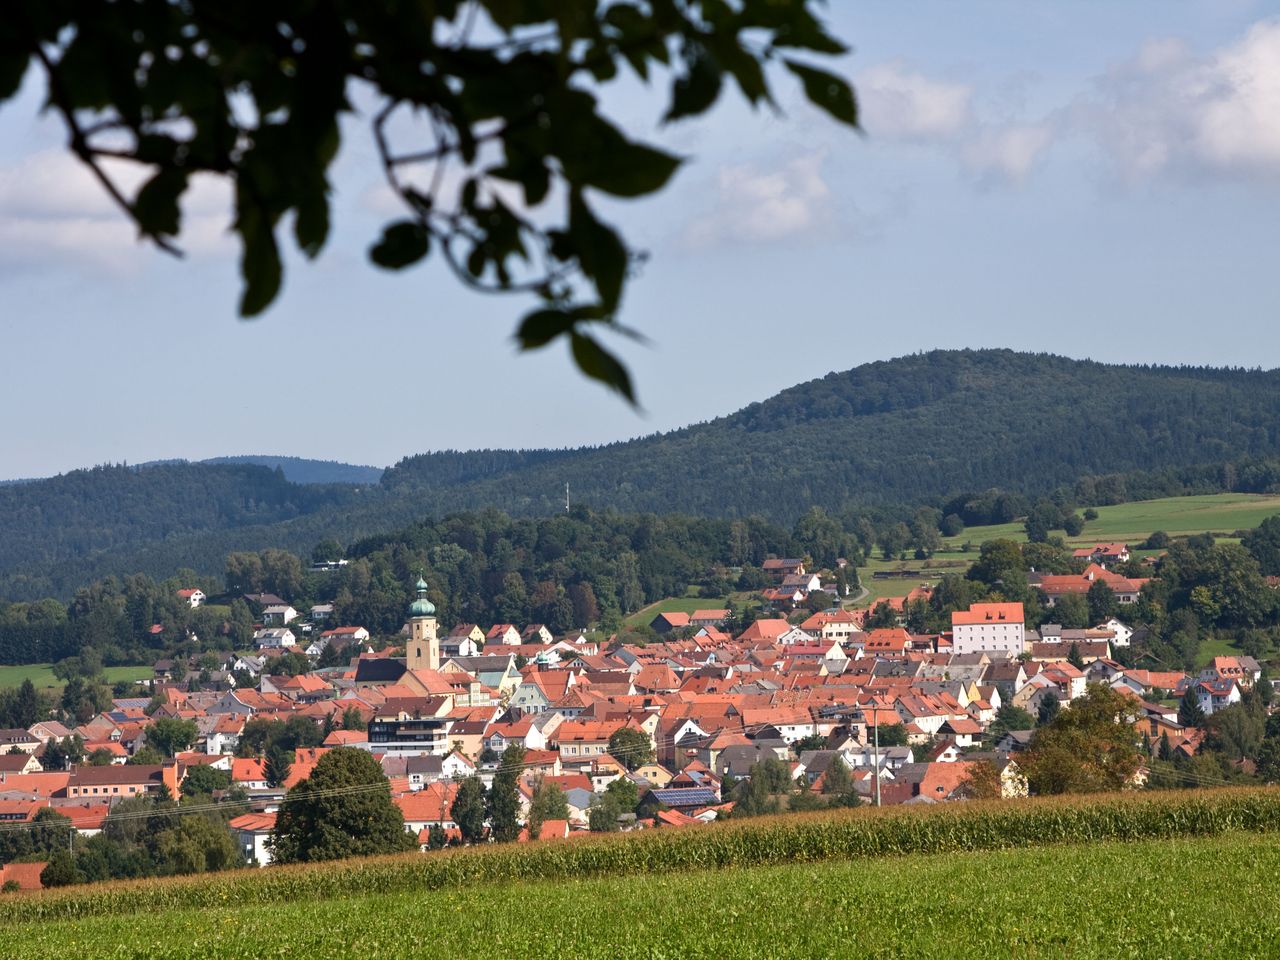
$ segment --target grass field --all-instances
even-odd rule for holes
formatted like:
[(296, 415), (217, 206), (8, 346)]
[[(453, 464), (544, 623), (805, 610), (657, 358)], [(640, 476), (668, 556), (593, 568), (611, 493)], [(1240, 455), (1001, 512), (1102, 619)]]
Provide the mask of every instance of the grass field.
[[(1265, 519), (1280, 512), (1280, 496), (1240, 494), (1213, 495), (1167, 498), (1098, 508), (1099, 518), (1088, 523), (1082, 536), (1067, 539), (1069, 543), (1082, 545), (1096, 542), (1117, 541), (1135, 542), (1144, 539), (1153, 531), (1162, 530), (1174, 536), (1206, 532), (1230, 533), (1236, 530), (1255, 527)], [(1002, 538), (1026, 540), (1022, 523), (993, 526), (967, 528), (961, 535), (946, 540), (950, 546), (957, 547), (967, 540), (977, 545), (989, 539)]]
[[(20, 686), (24, 680), (30, 679), (37, 688), (50, 690), (61, 689), (62, 683), (54, 677), (50, 664), (31, 664), (33, 665), (0, 666), (0, 689)], [(104, 669), (107, 681), (112, 683), (150, 678), (153, 673), (152, 668), (140, 666), (113, 666)]]
[(915, 854), (886, 860), (764, 866), (663, 876), (599, 877), (512, 885), (497, 883), (364, 895), (356, 884), (349, 897), (213, 908), (112, 914), (71, 921), (2, 923), (7, 958), (118, 957), (160, 958), (277, 956), (414, 958), (446, 950), (449, 957), (697, 958), (832, 957), (1259, 957), (1280, 953), (1280, 903), (1272, 882), (1280, 867), (1280, 836), (1232, 833), (1210, 838), (1072, 845), (943, 855)]

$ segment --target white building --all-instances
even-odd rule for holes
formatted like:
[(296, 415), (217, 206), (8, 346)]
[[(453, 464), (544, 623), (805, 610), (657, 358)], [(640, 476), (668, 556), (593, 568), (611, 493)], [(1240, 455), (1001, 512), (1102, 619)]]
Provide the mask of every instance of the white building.
[(1019, 603), (979, 603), (971, 605), (968, 611), (956, 611), (952, 613), (953, 654), (984, 653), (1016, 658), (1025, 651), (1025, 618), (1023, 605)]

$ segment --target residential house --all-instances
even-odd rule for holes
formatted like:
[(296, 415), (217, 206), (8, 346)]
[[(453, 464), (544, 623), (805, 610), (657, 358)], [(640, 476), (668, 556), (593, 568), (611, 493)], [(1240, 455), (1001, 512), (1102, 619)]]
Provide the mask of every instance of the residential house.
[(177, 596), (182, 600), (186, 601), (190, 608), (197, 608), (206, 601), (206, 595), (200, 588), (185, 588), (177, 590)]
[(264, 606), (262, 613), (262, 621), (265, 626), (274, 626), (278, 627), (287, 625), (299, 616), (299, 612), (289, 604), (280, 603)]
[(272, 857), (269, 841), (276, 822), (276, 813), (263, 813), (251, 812), (232, 819), (227, 823), (246, 862), (262, 867), (269, 865)]

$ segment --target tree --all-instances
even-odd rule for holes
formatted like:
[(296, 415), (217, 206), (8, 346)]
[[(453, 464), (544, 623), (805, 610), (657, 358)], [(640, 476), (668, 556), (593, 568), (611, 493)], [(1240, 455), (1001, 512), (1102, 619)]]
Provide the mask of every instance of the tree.
[(968, 769), (957, 788), (958, 793), (967, 799), (980, 800), (1001, 798), (1003, 794), (999, 770), (991, 760), (978, 760), (970, 762)]
[(1119, 790), (1129, 785), (1141, 765), (1142, 759), (1133, 725), (1134, 700), (1105, 685), (1094, 684), (1085, 695), (1074, 700), (1070, 709), (1059, 713), (1050, 723), (1038, 728), (1020, 764), (1032, 789), (1039, 794), (1077, 793)]
[(1178, 723), (1185, 727), (1199, 727), (1203, 725), (1205, 720), (1205, 715), (1198, 698), (1196, 684), (1191, 684), (1187, 688), (1179, 703), (1178, 712)]
[(1060, 710), (1060, 699), (1052, 689), (1046, 689), (1045, 693), (1041, 698), (1038, 709), (1037, 722), (1039, 726), (1045, 726), (1050, 724), (1058, 717)]
[(227, 789), (231, 784), (231, 775), (228, 771), (220, 770), (210, 765), (198, 765), (189, 768), (182, 784), (182, 790), (184, 803), (190, 796), (210, 796), (216, 791)]
[(163, 717), (151, 722), (146, 729), (146, 742), (156, 748), (164, 757), (172, 757), (177, 753), (189, 749), (199, 735), (195, 720)]
[(1069, 648), (1067, 662), (1072, 666), (1078, 670), (1083, 670), (1085, 666), (1078, 642), (1072, 641)]
[(416, 838), (405, 830), (403, 816), (391, 799), (389, 784), (378, 761), (368, 752), (348, 747), (340, 747), (323, 754), (309, 777), (289, 790), (279, 812), (270, 840), (274, 861), (282, 863), (316, 861), (403, 851), (416, 847)]
[(163, 763), (164, 757), (155, 747), (148, 745), (144, 745), (128, 758), (126, 763), (130, 765), (157, 765)]
[(997, 712), (995, 718), (986, 731), (991, 743), (998, 742), (1009, 730), (1030, 730), (1036, 725), (1036, 719), (1026, 710), (1011, 703), (1004, 703)]
[(264, 776), (269, 786), (277, 788), (283, 786), (288, 779), (291, 772), (292, 762), (292, 755), (288, 752), (279, 747), (274, 747), (267, 752), (264, 764)]
[(879, 747), (898, 746), (906, 746), (908, 742), (908, 736), (905, 726), (900, 723), (879, 725)]
[(608, 743), (608, 752), (628, 770), (633, 770), (652, 761), (654, 757), (653, 744), (649, 736), (641, 730), (631, 727), (621, 727), (610, 736)]
[(1080, 629), (1090, 624), (1090, 611), (1088, 602), (1085, 596), (1077, 593), (1069, 593), (1058, 598), (1048, 615), (1061, 625), (1069, 629)]
[(235, 842), (222, 822), (199, 815), (178, 817), (174, 826), (156, 836), (155, 846), (161, 860), (161, 872), (177, 874), (201, 873), (227, 869), (238, 864), (241, 858)]
[(551, 782), (544, 781), (539, 783), (531, 801), (528, 822), (528, 835), (530, 840), (539, 839), (542, 824), (551, 820), (567, 820), (569, 815), (567, 802), (563, 793), (558, 786)]
[(71, 885), (83, 882), (83, 876), (76, 867), (74, 858), (70, 852), (60, 847), (53, 852), (47, 864), (41, 872), (40, 877), (41, 883), (46, 887), (54, 887)]
[(504, 752), (489, 792), (489, 810), (493, 839), (497, 842), (512, 842), (518, 838), (520, 830), (520, 807), (519, 779), (523, 769), (525, 749), (518, 744), (510, 744)]
[[(283, 275), (279, 231), (286, 220), (303, 255), (317, 256), (329, 234), (328, 172), (341, 144), (340, 116), (352, 112), (351, 89), (358, 84), (373, 95), (371, 133), (388, 185), (404, 206), (404, 218), (388, 225), (369, 255), (382, 268), (402, 269), (435, 254), (470, 288), (533, 293), (542, 303), (521, 325), (517, 338), (527, 350), (566, 336), (581, 371), (634, 398), (626, 370), (585, 330), (614, 320), (634, 254), (588, 203), (588, 191), (629, 198), (654, 194), (673, 176), (682, 159), (628, 138), (601, 109), (605, 89), (627, 66), (645, 81), (653, 70), (675, 74), (665, 121), (703, 114), (731, 77), (750, 105), (774, 105), (770, 67), (778, 63), (798, 79), (807, 99), (845, 125), (858, 123), (853, 93), (847, 81), (811, 65), (812, 54), (841, 54), (846, 47), (826, 32), (808, 2), (695, 5), (673, 2), (548, 4), (539, 0), (485, 0), (399, 5), (351, 3), (279, 9), (269, 17), (220, 17), (202, 5), (132, 4), (119, 9), (30, 1), (9, 12), (0, 63), (0, 101), (14, 96), (30, 60), (44, 76), (48, 102), (67, 127), (71, 151), (90, 168), (142, 237), (173, 253), (183, 217), (178, 202), (195, 174), (224, 177), (235, 186), (234, 232), (241, 238), (242, 316), (258, 315), (277, 298)], [(130, 201), (102, 164), (105, 156), (129, 158), (150, 176)], [(472, 29), (478, 19), (495, 27), (497, 36)], [(564, 212), (555, 225), (547, 206), (563, 203)]]
[(1100, 624), (1113, 617), (1118, 613), (1119, 607), (1118, 601), (1112, 588), (1102, 580), (1094, 580), (1087, 591), (1086, 598), (1089, 608), (1090, 621), (1095, 624)]
[(474, 775), (461, 780), (449, 815), (458, 826), (464, 843), (476, 843), (484, 838), (486, 805), (486, 791), (480, 778)]

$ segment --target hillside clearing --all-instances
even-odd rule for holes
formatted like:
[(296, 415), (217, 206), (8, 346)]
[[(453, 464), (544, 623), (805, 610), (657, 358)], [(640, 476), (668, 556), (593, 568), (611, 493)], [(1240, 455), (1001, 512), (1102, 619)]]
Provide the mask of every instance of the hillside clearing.
[[(55, 678), (50, 664), (0, 665), (0, 689), (16, 687), (20, 686), (24, 680), (30, 679), (37, 689), (52, 690), (61, 690), (63, 686), (62, 682)], [(104, 675), (108, 683), (149, 679), (153, 676), (153, 668), (145, 666), (112, 666), (104, 668)]]
[[(1211, 838), (1075, 845), (949, 855), (915, 854), (883, 861), (785, 865), (683, 873), (656, 881), (644, 875), (528, 883), (519, 888), (493, 883), (423, 893), (415, 890), (349, 898), (104, 916), (73, 921), (6, 924), (7, 955), (14, 958), (61, 958), (90, 946), (93, 956), (162, 958), (285, 955), (314, 957), (418, 957), (445, 943), (451, 957), (529, 956), (590, 958), (846, 956), (880, 957), (966, 955), (989, 957), (1235, 957), (1276, 955), (1280, 924), (1280, 901), (1273, 894), (1272, 879), (1280, 869), (1280, 836), (1233, 833)], [(1179, 889), (1195, 876), (1195, 910), (1162, 900), (1155, 892)]]

